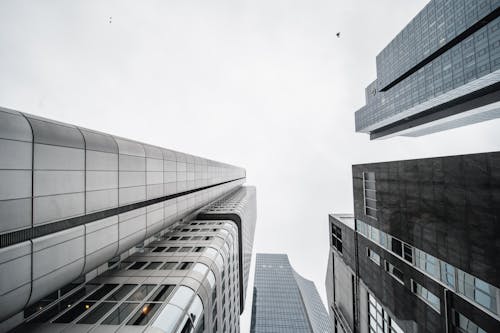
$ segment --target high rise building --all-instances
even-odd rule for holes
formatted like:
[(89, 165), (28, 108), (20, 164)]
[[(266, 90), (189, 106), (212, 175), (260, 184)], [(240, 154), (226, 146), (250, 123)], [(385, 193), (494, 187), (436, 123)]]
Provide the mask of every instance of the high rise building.
[(382, 51), (376, 58), (377, 79), (366, 88), (366, 105), (355, 113), (356, 132), (370, 133), (372, 139), (397, 135), (418, 136), (446, 129), (500, 117), (500, 0), (432, 0), (425, 7)]
[(333, 332), (330, 319), (321, 300), (314, 283), (304, 278), (294, 271), (286, 254), (264, 254), (258, 253), (256, 259), (251, 326), (251, 333), (328, 333)]
[(329, 220), (331, 252), (326, 282), (329, 311), (334, 319), (338, 332), (422, 332), (491, 333), (500, 331), (500, 262), (498, 256), (500, 252), (500, 152), (358, 165), (353, 165), (354, 215), (331, 215)]
[(0, 239), (0, 332), (12, 329), (21, 332), (99, 331), (104, 332), (239, 332), (239, 315), (243, 310), (256, 218), (256, 188), (241, 186), (245, 181), (245, 170), (237, 167), (2, 108), (0, 114)]

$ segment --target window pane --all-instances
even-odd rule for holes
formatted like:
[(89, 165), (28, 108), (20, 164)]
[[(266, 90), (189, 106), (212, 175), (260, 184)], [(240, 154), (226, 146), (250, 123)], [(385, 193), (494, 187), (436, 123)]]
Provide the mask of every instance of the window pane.
[(68, 311), (54, 321), (54, 323), (67, 323), (71, 322), (81, 315), (82, 314), (90, 309), (95, 303), (96, 302), (88, 302), (82, 301), (73, 307)]
[(102, 324), (107, 325), (118, 325), (124, 322), (124, 321), (127, 317), (135, 308), (138, 304), (139, 303), (123, 303), (106, 318), (102, 323)]
[(171, 269), (175, 269), (176, 265), (177, 267), (177, 262), (166, 262), (161, 268), (162, 270)]
[(162, 304), (154, 303), (147, 303), (142, 306), (141, 307), (127, 323), (127, 325), (146, 325), (149, 321), (154, 315), (161, 305)]
[(83, 318), (76, 323), (81, 324), (94, 324), (102, 318), (112, 307), (116, 305), (116, 303), (114, 303), (104, 302), (95, 307), (95, 309)]
[(137, 270), (142, 268), (146, 263), (147, 262), (136, 262), (127, 269), (129, 270)]
[(104, 286), (100, 288), (85, 299), (86, 300), (93, 300), (98, 301), (104, 298), (107, 294), (118, 286), (117, 284), (105, 284)]
[(175, 287), (171, 285), (162, 285), (152, 294), (148, 300), (148, 301), (155, 302), (160, 302), (165, 300)]
[(153, 290), (156, 285), (142, 285), (126, 300), (129, 301), (140, 301), (144, 300), (149, 293)]
[(122, 286), (106, 299), (108, 301), (119, 301), (123, 299), (128, 293), (138, 285), (128, 284), (127, 284)]
[(159, 266), (163, 264), (162, 262), (152, 262), (148, 264), (144, 269), (150, 270), (154, 270), (159, 267)]

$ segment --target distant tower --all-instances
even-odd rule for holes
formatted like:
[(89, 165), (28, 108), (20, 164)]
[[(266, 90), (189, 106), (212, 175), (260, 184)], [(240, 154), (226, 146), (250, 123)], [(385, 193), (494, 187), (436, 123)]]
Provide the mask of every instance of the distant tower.
[(283, 332), (292, 333), (333, 333), (330, 319), (313, 282), (305, 279), (294, 271), (290, 264), (286, 254), (266, 254), (258, 253), (256, 261), (251, 324), (251, 333)]
[(387, 45), (377, 57), (377, 79), (366, 88), (366, 105), (356, 112), (355, 117), (356, 131), (370, 134), (371, 139), (400, 135), (407, 136), (418, 136), (500, 117), (500, 0), (459, 0), (453, 1), (433, 0)]

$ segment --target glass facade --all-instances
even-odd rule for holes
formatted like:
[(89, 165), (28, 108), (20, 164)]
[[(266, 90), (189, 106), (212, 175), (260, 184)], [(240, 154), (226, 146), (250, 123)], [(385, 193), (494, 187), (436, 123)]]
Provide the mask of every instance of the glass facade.
[(257, 254), (254, 287), (252, 311), (251, 333), (307, 333), (332, 332), (328, 315), (313, 284), (295, 273), (289, 262), (287, 255), (283, 254)]
[(500, 21), (498, 9), (500, 2), (485, 0), (433, 0), (401, 31), (377, 57), (377, 79), (366, 88), (366, 105), (355, 113), (356, 131), (371, 132), (442, 104), (500, 82)]

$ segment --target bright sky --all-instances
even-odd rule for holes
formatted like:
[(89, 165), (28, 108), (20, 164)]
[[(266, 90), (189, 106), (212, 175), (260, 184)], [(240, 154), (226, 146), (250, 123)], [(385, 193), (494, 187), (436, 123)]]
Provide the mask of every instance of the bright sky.
[[(323, 299), (328, 246), (328, 212), (353, 212), (351, 165), (357, 163), (491, 151), (500, 149), (499, 120), (418, 138), (399, 138), (370, 142), (368, 136), (354, 133), (354, 112), (364, 104), (364, 87), (375, 79), (375, 56), (428, 1), (424, 0), (190, 0), (115, 0), (1, 0), (0, 5), (0, 106), (6, 107), (246, 167), (249, 183), (258, 186), (258, 219), (254, 248), (255, 252), (287, 252), (296, 271), (315, 282)], [(248, 332), (251, 310), (251, 286), (249, 286), (246, 309), (242, 319), (242, 332)]]

